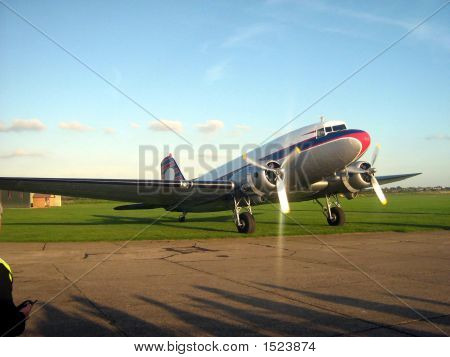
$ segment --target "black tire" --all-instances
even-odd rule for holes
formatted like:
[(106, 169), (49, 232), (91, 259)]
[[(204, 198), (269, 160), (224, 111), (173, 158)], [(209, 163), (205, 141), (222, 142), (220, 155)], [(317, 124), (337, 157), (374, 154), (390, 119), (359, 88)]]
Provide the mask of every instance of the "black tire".
[(329, 210), (331, 211), (331, 217), (328, 217), (327, 220), (329, 225), (332, 226), (340, 226), (344, 225), (345, 221), (345, 213), (343, 209), (338, 207), (333, 207)]
[(248, 212), (245, 212), (241, 214), (240, 213), (239, 217), (241, 224), (241, 225), (237, 227), (239, 233), (252, 233), (254, 232), (256, 227), (256, 223), (254, 218), (253, 215)]
[(178, 220), (180, 221), (178, 222), (185, 222), (186, 221), (186, 217), (184, 216), (179, 216)]

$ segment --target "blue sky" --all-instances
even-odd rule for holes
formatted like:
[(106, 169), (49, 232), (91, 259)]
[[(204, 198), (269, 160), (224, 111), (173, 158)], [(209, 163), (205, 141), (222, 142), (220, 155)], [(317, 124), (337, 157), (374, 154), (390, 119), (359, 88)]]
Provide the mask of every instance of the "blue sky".
[[(159, 118), (171, 125), (196, 148), (203, 144), (236, 144), (259, 143), (364, 63), (440, 6), (445, 1), (311, 1), (293, 0), (239, 1), (79, 1), (73, 2), (8, 0), (7, 4)], [(184, 141), (157, 123), (146, 113), (121, 95), (0, 4), (0, 176), (95, 177), (138, 177), (138, 145), (155, 145), (161, 148), (161, 160), (165, 144), (171, 149)], [(367, 130), (382, 149), (377, 164), (379, 174), (385, 174), (422, 171), (423, 175), (408, 181), (404, 185), (449, 185), (450, 127), (450, 4), (425, 24), (287, 127), (283, 132), (316, 122), (322, 114), (327, 118), (345, 120), (350, 127)], [(180, 166), (195, 166), (196, 158), (180, 157)]]

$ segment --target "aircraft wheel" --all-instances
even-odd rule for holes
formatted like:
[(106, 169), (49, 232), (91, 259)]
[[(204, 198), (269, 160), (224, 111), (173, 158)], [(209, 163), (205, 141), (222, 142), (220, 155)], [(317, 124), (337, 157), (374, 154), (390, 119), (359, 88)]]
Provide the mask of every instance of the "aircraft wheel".
[(186, 216), (179, 216), (178, 220), (180, 221), (178, 222), (185, 222), (186, 220)]
[(253, 215), (248, 212), (245, 212), (241, 214), (240, 213), (239, 218), (241, 225), (236, 227), (240, 233), (252, 233), (254, 232), (256, 227), (256, 223), (254, 218)]
[(340, 226), (344, 225), (345, 221), (345, 213), (343, 209), (339, 207), (333, 207), (330, 209), (331, 213), (331, 217), (327, 217), (328, 224), (331, 226)]

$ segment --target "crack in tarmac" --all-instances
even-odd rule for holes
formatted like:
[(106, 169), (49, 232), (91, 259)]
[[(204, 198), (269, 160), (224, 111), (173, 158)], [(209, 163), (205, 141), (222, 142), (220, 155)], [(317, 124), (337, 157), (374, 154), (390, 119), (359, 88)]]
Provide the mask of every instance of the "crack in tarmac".
[[(414, 337), (418, 337), (421, 335), (415, 335), (410, 332), (408, 332), (404, 330), (396, 328), (397, 327), (401, 327), (408, 324), (416, 322), (426, 322), (426, 319), (422, 318), (418, 318), (420, 319), (412, 319), (399, 322), (398, 323), (384, 326), (382, 326), (382, 328), (386, 328), (410, 336)], [(428, 320), (434, 320), (445, 317), (449, 317), (450, 315), (450, 314), (447, 314), (443, 315), (439, 315), (431, 317), (427, 317)], [(372, 328), (366, 329), (358, 331), (355, 332), (359, 333), (363, 332), (361, 333), (372, 331), (377, 329), (381, 327), (374, 327)], [(352, 336), (352, 332), (347, 334), (343, 334), (338, 336)]]
[[(104, 252), (96, 253), (91, 253), (85, 252), (83, 258), (81, 259), (86, 259), (91, 256), (103, 255), (107, 255), (110, 253), (102, 253)], [(119, 253), (115, 253), (115, 255), (123, 255), (127, 253), (121, 253), (117, 252)]]

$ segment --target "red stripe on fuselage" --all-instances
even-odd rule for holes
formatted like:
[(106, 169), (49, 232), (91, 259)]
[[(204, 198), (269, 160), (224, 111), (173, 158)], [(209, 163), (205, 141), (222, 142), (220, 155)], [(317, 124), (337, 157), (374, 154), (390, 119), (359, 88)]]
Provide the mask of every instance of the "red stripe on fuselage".
[(358, 158), (360, 158), (367, 150), (370, 145), (371, 141), (370, 135), (367, 132), (363, 131), (359, 131), (361, 132), (357, 132), (351, 133), (341, 137), (339, 138), (350, 137), (357, 139), (361, 144), (361, 149), (359, 155), (358, 153)]

